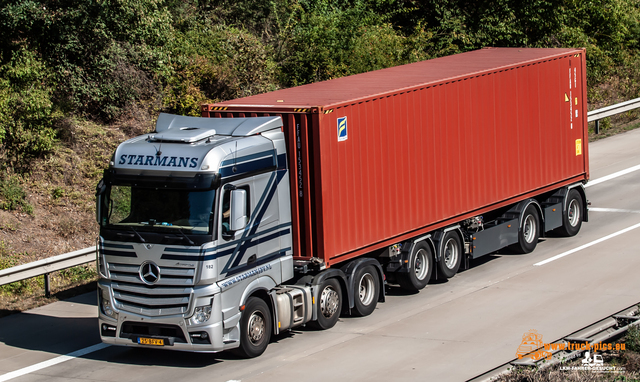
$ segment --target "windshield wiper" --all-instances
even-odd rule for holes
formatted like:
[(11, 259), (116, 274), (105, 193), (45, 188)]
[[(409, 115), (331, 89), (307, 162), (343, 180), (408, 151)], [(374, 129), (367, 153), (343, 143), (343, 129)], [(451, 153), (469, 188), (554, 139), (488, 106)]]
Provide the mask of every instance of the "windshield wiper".
[(131, 226), (128, 227), (135, 233), (135, 234), (139, 239), (142, 243), (144, 243), (147, 241)]
[(187, 240), (186, 241), (192, 246), (196, 244), (190, 239), (189, 238), (186, 234), (183, 233), (181, 229), (178, 228), (178, 233), (179, 231), (181, 235), (182, 233), (183, 238)]

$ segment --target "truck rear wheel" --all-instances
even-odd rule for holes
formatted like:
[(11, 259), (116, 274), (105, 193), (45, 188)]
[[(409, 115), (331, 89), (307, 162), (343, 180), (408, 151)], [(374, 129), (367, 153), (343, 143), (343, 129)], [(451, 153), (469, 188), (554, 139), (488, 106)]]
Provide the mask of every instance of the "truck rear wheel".
[(518, 235), (518, 243), (514, 244), (512, 248), (516, 251), (522, 253), (530, 253), (536, 248), (540, 233), (540, 221), (538, 212), (536, 208), (532, 203), (523, 212), (521, 220), (521, 224)]
[(461, 241), (459, 235), (453, 230), (445, 233), (442, 241), (441, 252), (438, 267), (443, 277), (450, 278), (456, 274), (461, 264), (463, 253)]
[(424, 288), (428, 283), (431, 278), (433, 263), (433, 255), (430, 246), (423, 241), (415, 244), (409, 257), (408, 266), (408, 272), (404, 273), (398, 273), (396, 277), (398, 282), (402, 288), (408, 291), (418, 291)]
[(354, 278), (356, 282), (354, 285), (355, 289), (354, 292), (355, 298), (353, 315), (363, 317), (372, 313), (377, 305), (380, 289), (378, 277), (377, 273), (373, 266), (370, 265), (359, 269), (356, 273)]
[(266, 349), (270, 341), (272, 329), (272, 320), (270, 310), (264, 300), (256, 297), (250, 297), (247, 301), (241, 319), (241, 330), (240, 347), (235, 350), (236, 354), (245, 358), (253, 358), (262, 354)]
[(564, 236), (570, 237), (576, 235), (580, 230), (583, 219), (583, 201), (579, 192), (572, 188), (567, 195), (567, 204), (566, 208), (563, 212), (563, 225), (557, 229), (557, 232)]
[(334, 278), (324, 280), (320, 286), (318, 294), (318, 300), (315, 305), (315, 309), (317, 309), (317, 320), (309, 323), (311, 326), (317, 329), (325, 330), (331, 328), (336, 324), (341, 313), (342, 303), (342, 293), (340, 283)]

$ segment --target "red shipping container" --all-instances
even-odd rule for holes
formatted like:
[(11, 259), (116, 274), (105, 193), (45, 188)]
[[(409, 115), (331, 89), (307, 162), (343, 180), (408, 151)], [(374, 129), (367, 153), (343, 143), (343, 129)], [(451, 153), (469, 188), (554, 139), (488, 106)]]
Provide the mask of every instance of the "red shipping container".
[(588, 179), (586, 73), (585, 49), (488, 48), (465, 53), (209, 105), (202, 105), (202, 117), (242, 117), (272, 115), (282, 116), (286, 133), (291, 186), (294, 257), (302, 259), (319, 256), (329, 266), (410, 238), (563, 186)]

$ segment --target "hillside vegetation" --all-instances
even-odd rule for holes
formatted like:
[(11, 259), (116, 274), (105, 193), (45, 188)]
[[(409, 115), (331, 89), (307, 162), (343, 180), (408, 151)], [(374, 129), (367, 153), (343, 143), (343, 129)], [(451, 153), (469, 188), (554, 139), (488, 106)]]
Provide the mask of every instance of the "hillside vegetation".
[[(587, 47), (589, 98), (591, 108), (640, 96), (640, 0), (533, 0), (526, 2), (511, 0), (476, 1), (460, 0), (115, 0), (0, 0), (0, 208), (0, 269), (94, 244), (97, 227), (93, 219), (93, 190), (117, 143), (129, 136), (152, 130), (155, 118), (160, 111), (198, 116), (200, 103), (225, 100), (490, 46), (535, 47)], [(8, 288), (15, 292), (28, 290), (30, 283)]]

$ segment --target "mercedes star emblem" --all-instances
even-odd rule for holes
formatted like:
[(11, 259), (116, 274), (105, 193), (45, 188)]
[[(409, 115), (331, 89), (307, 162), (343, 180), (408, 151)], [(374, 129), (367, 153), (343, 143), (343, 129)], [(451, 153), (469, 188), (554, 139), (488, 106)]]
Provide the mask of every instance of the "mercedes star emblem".
[(145, 283), (151, 285), (156, 283), (160, 278), (160, 269), (154, 262), (147, 261), (142, 264), (139, 271), (140, 279)]

